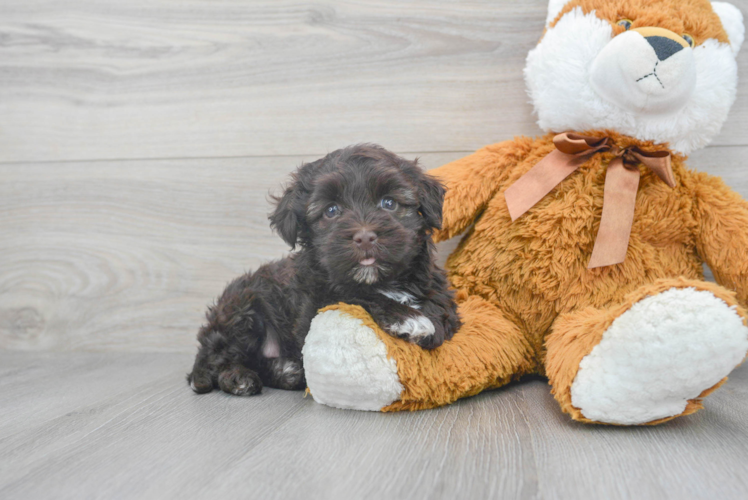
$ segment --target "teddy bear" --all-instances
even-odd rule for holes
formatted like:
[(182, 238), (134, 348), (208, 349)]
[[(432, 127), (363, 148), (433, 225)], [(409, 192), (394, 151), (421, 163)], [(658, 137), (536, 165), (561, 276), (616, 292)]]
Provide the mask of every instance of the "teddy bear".
[[(316, 402), (340, 408), (381, 411), (414, 410), (438, 407), (535, 373), (547, 377), (561, 410), (577, 421), (621, 425), (657, 424), (702, 409), (702, 399), (719, 387), (748, 351), (748, 203), (717, 178), (687, 169), (686, 154), (705, 146), (720, 129), (735, 98), (737, 81), (736, 55), (745, 35), (740, 11), (728, 3), (703, 0), (550, 0), (545, 33), (527, 57), (524, 77), (544, 136), (519, 138), (487, 146), (473, 154), (431, 171), (446, 187), (442, 227), (433, 234), (436, 241), (466, 233), (447, 261), (448, 276), (456, 294), (463, 325), (451, 340), (431, 352), (385, 334), (360, 307), (340, 303), (321, 310), (314, 319), (303, 350), (308, 389)], [(703, 262), (711, 268), (717, 283), (704, 281)]]

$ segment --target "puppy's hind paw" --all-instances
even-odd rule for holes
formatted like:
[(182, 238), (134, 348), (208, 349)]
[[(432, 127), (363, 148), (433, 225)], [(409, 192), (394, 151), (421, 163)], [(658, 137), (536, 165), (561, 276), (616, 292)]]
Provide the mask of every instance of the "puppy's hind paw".
[(190, 386), (193, 391), (198, 394), (210, 393), (213, 389), (213, 382), (209, 374), (194, 371), (187, 375), (187, 379)]
[(261, 392), (262, 388), (262, 382), (258, 374), (244, 367), (235, 367), (226, 370), (220, 373), (218, 379), (219, 385), (222, 390), (227, 393), (239, 396), (247, 396), (256, 394)]
[(422, 315), (406, 318), (401, 322), (391, 324), (386, 330), (394, 336), (405, 339), (410, 342), (422, 345), (422, 343), (429, 344), (433, 338), (435, 333), (435, 327), (431, 320)]

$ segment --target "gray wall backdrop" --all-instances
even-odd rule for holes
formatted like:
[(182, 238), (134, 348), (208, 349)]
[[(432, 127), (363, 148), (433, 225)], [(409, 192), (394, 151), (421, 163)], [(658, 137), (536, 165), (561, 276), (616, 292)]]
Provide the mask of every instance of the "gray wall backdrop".
[[(433, 168), (491, 143), (538, 132), (522, 79), (523, 59), (542, 33), (547, 1), (472, 1), (442, 0), (331, 2), (197, 0), (104, 2), (89, 0), (4, 0), (0, 6), (0, 348), (27, 350), (154, 351), (194, 352), (195, 334), (205, 308), (231, 278), (287, 251), (281, 240), (269, 231), (267, 193), (276, 189), (296, 166), (352, 142), (375, 142)], [(739, 54), (741, 84), (730, 118), (711, 146), (692, 155), (691, 166), (723, 177), (732, 187), (748, 198), (748, 47)], [(748, 0), (734, 0), (741, 10), (748, 15)], [(448, 242), (440, 248), (443, 255), (455, 244)]]

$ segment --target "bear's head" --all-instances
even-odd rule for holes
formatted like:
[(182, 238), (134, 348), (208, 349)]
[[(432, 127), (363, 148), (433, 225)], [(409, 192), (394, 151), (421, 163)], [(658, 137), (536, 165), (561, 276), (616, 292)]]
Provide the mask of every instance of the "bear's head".
[(610, 129), (638, 139), (670, 144), (673, 149), (686, 154), (707, 144), (719, 131), (735, 98), (737, 83), (737, 66), (735, 58), (744, 38), (743, 18), (739, 10), (728, 3), (703, 0), (550, 0), (545, 33), (538, 46), (529, 52), (524, 76), (538, 117), (538, 125), (548, 132), (581, 131), (596, 129)]

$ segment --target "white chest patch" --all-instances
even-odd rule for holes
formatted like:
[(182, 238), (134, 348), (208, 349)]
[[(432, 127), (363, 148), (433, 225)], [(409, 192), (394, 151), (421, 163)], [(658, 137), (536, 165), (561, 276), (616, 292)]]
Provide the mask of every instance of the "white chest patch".
[(389, 298), (402, 304), (406, 305), (415, 309), (420, 309), (420, 306), (416, 300), (414, 296), (408, 293), (392, 289), (394, 290), (379, 290), (379, 293)]

